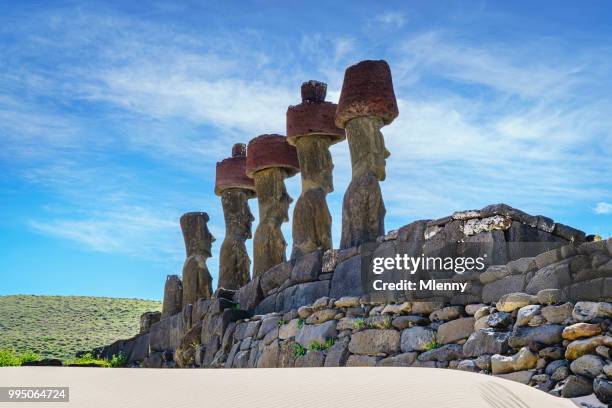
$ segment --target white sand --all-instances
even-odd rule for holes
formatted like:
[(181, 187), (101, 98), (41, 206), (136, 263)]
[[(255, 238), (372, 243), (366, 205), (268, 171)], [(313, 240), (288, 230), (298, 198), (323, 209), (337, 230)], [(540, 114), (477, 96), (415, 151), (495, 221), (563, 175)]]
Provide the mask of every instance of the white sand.
[(158, 407), (162, 408), (187, 407), (232, 407), (266, 408), (287, 407), (380, 408), (385, 407), (514, 408), (576, 408), (570, 400), (554, 397), (525, 385), (489, 376), (452, 370), (417, 368), (314, 368), (219, 370), (191, 369), (118, 369), (39, 367), (19, 367), (15, 368), (0, 368), (0, 386), (70, 386), (70, 403), (0, 403), (0, 408), (7, 406), (20, 408), (67, 407), (95, 408), (100, 407)]

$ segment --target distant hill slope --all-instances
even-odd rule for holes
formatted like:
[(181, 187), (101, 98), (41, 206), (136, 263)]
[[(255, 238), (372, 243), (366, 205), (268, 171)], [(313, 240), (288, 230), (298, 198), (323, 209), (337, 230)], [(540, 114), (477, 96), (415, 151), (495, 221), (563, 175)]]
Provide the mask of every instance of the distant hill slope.
[(61, 358), (71, 355), (78, 351), (87, 350), (110, 343), (118, 339), (131, 337), (139, 332), (139, 317), (144, 311), (161, 311), (161, 302), (148, 300), (73, 296), (49, 296), (15, 295), (13, 296), (0, 296), (0, 349), (11, 348), (17, 351), (32, 351), (44, 357), (54, 357)]

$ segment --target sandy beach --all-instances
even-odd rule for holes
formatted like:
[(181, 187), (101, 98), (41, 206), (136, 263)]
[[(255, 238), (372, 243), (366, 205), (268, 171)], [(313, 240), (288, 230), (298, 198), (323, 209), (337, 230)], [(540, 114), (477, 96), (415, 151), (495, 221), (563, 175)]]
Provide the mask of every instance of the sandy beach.
[(0, 386), (70, 386), (70, 403), (0, 403), (0, 406), (36, 407), (57, 406), (94, 408), (101, 407), (129, 408), (134, 407), (223, 407), (316, 407), (331, 406), (341, 408), (422, 407), (477, 408), (564, 408), (577, 407), (572, 401), (554, 397), (528, 386), (494, 377), (460, 371), (422, 368), (334, 368), (214, 370), (203, 369), (179, 370), (74, 368), (54, 367), (0, 368)]

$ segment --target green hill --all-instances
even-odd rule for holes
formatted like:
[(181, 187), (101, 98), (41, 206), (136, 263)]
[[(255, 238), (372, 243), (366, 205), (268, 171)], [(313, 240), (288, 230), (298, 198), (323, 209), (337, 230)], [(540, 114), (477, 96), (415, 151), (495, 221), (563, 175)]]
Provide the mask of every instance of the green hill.
[(49, 296), (15, 295), (13, 296), (0, 296), (0, 349), (13, 349), (19, 352), (32, 351), (43, 357), (65, 358), (78, 351), (87, 350), (110, 343), (118, 339), (129, 338), (139, 332), (139, 316), (146, 311), (161, 311), (161, 302), (148, 300), (73, 296)]

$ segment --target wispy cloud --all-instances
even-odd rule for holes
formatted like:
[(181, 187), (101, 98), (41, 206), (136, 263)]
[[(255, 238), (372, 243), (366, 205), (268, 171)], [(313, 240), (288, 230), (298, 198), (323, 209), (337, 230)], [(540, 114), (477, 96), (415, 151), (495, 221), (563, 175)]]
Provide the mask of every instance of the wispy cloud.
[(387, 11), (375, 17), (376, 21), (383, 24), (390, 25), (396, 28), (399, 28), (403, 26), (405, 22), (405, 18), (404, 14), (399, 12)]
[(605, 202), (598, 202), (594, 210), (596, 214), (612, 214), (612, 204)]

